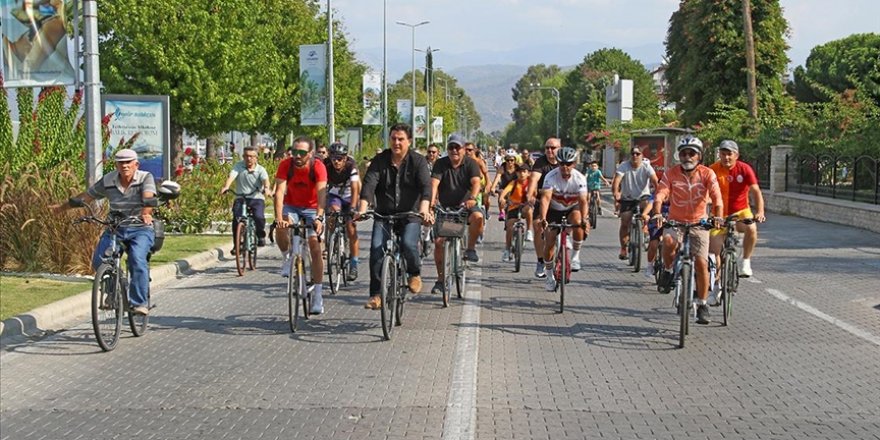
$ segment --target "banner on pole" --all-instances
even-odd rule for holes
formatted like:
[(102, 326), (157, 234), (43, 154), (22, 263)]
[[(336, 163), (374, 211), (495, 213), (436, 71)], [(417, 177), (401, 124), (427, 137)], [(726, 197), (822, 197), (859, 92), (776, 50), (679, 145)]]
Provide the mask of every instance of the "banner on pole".
[(299, 45), (301, 104), (301, 117), (300, 126), (318, 126), (327, 124), (327, 101), (326, 78), (327, 74), (326, 63), (326, 47), (323, 43), (314, 45)]
[(432, 122), (431, 135), (431, 142), (441, 145), (444, 145), (445, 142), (443, 132), (443, 117), (434, 117)]
[(412, 120), (412, 104), (411, 100), (405, 99), (397, 99), (397, 122), (405, 123), (409, 124)]
[(156, 96), (118, 95), (102, 95), (102, 114), (111, 116), (108, 123), (110, 151), (105, 151), (104, 156), (109, 158), (115, 148), (137, 136), (131, 148), (137, 152), (140, 170), (151, 172), (156, 180), (170, 179), (170, 124), (169, 99), (168, 95)]
[(382, 95), (381, 75), (374, 73), (368, 73), (363, 75), (363, 105), (364, 109), (362, 123), (364, 125), (382, 125), (381, 101)]
[(424, 139), (428, 136), (426, 135), (427, 125), (427, 121), (426, 106), (416, 106), (414, 110), (415, 112), (415, 126), (413, 129), (414, 134), (414, 138), (420, 139)]
[(76, 84), (76, 71), (74, 67), (76, 41), (71, 22), (74, 18), (68, 14), (73, 8), (67, 9), (63, 1), (18, 1), (4, 0), (0, 6), (0, 32), (4, 38), (1, 46), (4, 87), (40, 87), (64, 85)]

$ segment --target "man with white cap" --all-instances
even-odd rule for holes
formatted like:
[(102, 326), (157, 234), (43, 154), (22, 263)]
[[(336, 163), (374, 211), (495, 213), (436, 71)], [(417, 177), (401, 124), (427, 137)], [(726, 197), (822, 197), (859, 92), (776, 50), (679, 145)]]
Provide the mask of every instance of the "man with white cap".
[[(109, 201), (111, 211), (117, 211), (127, 216), (135, 218), (118, 229), (118, 235), (128, 253), (127, 263), (130, 271), (130, 283), (128, 294), (133, 313), (143, 315), (149, 314), (149, 270), (147, 256), (155, 240), (152, 215), (153, 209), (144, 202), (154, 198), (157, 191), (154, 178), (151, 173), (139, 170), (138, 154), (132, 149), (120, 149), (114, 156), (116, 170), (105, 175), (87, 190), (74, 197), (87, 203), (105, 198)], [(111, 245), (111, 238), (109, 231), (105, 231), (100, 240), (93, 256), (93, 268), (97, 269), (107, 248)], [(58, 213), (72, 207), (69, 202), (52, 206), (53, 211)]]

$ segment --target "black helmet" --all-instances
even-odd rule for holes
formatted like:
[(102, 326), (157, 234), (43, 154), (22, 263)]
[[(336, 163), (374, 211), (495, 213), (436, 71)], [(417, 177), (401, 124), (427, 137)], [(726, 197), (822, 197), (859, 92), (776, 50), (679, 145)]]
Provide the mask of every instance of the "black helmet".
[(334, 142), (336, 143), (331, 144), (328, 150), (331, 155), (348, 155), (348, 148), (345, 144), (338, 142)]

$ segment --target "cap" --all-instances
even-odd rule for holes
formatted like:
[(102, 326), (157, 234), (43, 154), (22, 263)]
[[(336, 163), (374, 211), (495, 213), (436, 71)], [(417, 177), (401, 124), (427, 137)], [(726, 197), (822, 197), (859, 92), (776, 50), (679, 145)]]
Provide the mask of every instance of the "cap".
[(115, 153), (114, 160), (117, 162), (126, 162), (136, 160), (138, 159), (138, 155), (134, 150), (130, 149), (121, 149)]
[(731, 140), (725, 140), (721, 142), (719, 146), (719, 150), (727, 150), (738, 154), (739, 152), (737, 143)]
[(448, 138), (447, 142), (447, 146), (451, 144), (454, 144), (460, 147), (464, 147), (464, 146), (466, 142), (462, 136), (456, 133), (452, 133)]

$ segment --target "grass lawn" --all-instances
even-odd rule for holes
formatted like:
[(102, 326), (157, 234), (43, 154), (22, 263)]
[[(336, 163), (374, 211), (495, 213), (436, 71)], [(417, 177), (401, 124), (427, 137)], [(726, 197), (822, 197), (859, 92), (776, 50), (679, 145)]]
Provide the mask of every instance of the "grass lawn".
[[(86, 279), (82, 281), (63, 281), (34, 277), (25, 277), (0, 275), (0, 321), (39, 307), (91, 289), (91, 281)], [(154, 267), (178, 260), (217, 247), (228, 246), (232, 241), (230, 236), (196, 235), (176, 235), (166, 237), (162, 250), (151, 258), (150, 266)]]

